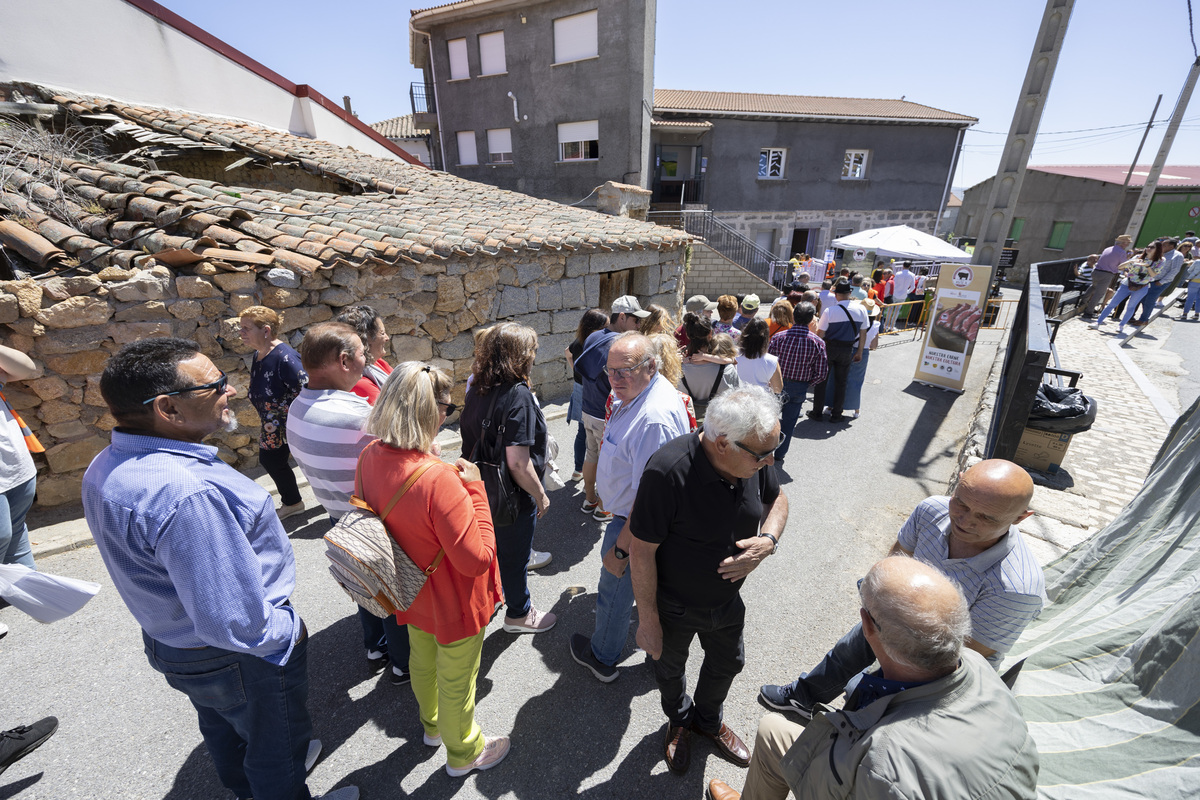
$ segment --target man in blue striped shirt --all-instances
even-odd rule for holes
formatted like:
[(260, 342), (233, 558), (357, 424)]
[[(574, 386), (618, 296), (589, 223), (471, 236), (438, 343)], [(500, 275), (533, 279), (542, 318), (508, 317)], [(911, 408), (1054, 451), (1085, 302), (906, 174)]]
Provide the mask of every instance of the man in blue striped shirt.
[[(306, 775), (320, 750), (307, 709), (307, 630), (289, 598), (296, 584), (293, 551), (266, 490), (222, 462), (215, 447), (200, 443), (212, 432), (237, 427), (227, 401), (235, 394), (226, 377), (189, 339), (158, 338), (128, 344), (111, 358), (99, 382), (102, 394), (116, 422), (111, 445), (96, 457), (83, 477), (82, 494), (86, 519), (118, 593), (142, 628), (145, 651), (152, 667), (165, 675), (169, 684), (189, 697), (197, 711), (201, 732), (222, 784), (240, 798), (309, 800)], [(345, 787), (325, 797), (356, 800), (357, 788)]]
[[(960, 586), (970, 606), (971, 634), (965, 645), (982, 654), (995, 668), (1046, 602), (1043, 572), (1016, 525), (1033, 513), (1029, 509), (1034, 483), (1023, 469), (1007, 460), (993, 459), (977, 463), (962, 474), (952, 497), (933, 496), (920, 503), (901, 529), (890, 554), (912, 556), (940, 570)], [(811, 719), (814, 704), (831, 702), (855, 676), (870, 666), (876, 658), (862, 633), (861, 625), (854, 626), (812, 671), (786, 685), (763, 685), (759, 697), (766, 705)]]

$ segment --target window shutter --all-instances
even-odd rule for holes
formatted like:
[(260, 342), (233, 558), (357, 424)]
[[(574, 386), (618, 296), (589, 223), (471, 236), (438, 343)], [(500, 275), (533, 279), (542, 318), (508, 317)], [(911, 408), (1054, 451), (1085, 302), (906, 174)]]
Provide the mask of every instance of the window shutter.
[(490, 154), (503, 154), (512, 152), (511, 136), (511, 129), (506, 128), (504, 129), (487, 129), (488, 149)]
[(598, 140), (598, 120), (562, 123), (558, 124), (558, 140), (559, 144), (584, 141)]
[(461, 165), (474, 165), (478, 164), (478, 159), (477, 155), (474, 131), (458, 131), (457, 136), (459, 163)]
[(597, 11), (594, 10), (554, 20), (554, 63), (562, 63), (598, 56)]
[(480, 56), (480, 63), (481, 75), (494, 75), (506, 72), (506, 62), (504, 36), (503, 30), (490, 33), (482, 34), (478, 37)]
[(447, 41), (450, 63), (450, 80), (456, 80), (469, 78), (469, 73), (466, 38), (460, 38)]

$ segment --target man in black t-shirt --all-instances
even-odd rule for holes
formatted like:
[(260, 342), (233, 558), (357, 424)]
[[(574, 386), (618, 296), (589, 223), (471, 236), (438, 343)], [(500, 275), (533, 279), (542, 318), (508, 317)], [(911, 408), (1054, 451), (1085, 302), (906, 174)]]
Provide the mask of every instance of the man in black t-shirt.
[[(758, 386), (745, 386), (715, 397), (708, 407), (704, 431), (666, 442), (647, 462), (630, 516), (632, 582), (639, 611), (638, 644), (654, 659), (655, 673), (668, 723), (664, 745), (668, 768), (677, 773), (685, 772), (690, 762), (690, 731), (711, 738), (722, 756), (741, 767), (749, 765), (750, 753), (743, 741), (722, 722), (722, 706), (733, 680), (744, 665), (743, 633), (745, 608), (738, 593), (743, 579), (767, 556), (775, 552), (787, 519), (788, 502), (780, 490), (772, 456), (780, 441), (780, 405), (773, 395)], [(705, 652), (693, 698), (686, 692), (685, 669), (691, 640), (698, 634)]]

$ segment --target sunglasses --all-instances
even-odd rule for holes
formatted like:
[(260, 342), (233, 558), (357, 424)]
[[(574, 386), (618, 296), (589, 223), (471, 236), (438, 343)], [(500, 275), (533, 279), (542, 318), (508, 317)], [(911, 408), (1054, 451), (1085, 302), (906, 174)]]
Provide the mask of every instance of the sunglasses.
[(437, 402), (437, 405), (444, 407), (445, 409), (446, 416), (451, 416), (458, 410), (459, 406), (454, 403), (447, 403)]
[(740, 442), (734, 441), (735, 445), (755, 458), (756, 463), (762, 463), (768, 458), (772, 456), (778, 446), (778, 444), (770, 449), (761, 454), (747, 447)]
[(224, 392), (228, 383), (228, 376), (221, 370), (220, 378), (213, 382), (206, 384), (189, 387), (169, 392), (161, 393), (151, 397), (143, 401), (142, 405), (149, 404), (159, 397), (168, 396), (173, 396), (193, 392), (213, 389), (220, 393)]

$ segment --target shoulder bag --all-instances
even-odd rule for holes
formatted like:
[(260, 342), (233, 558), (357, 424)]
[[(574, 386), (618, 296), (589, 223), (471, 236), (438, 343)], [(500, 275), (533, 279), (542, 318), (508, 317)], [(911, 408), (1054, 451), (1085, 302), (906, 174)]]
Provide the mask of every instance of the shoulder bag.
[[(482, 421), (480, 435), (469, 457), (478, 467), (486, 489), (494, 527), (510, 526), (517, 520), (519, 513), (520, 491), (510, 473), (503, 444), (504, 422), (497, 424), (494, 414), (499, 394), (499, 387), (492, 387), (492, 396), (486, 416)], [(516, 392), (516, 384), (512, 390)]]

